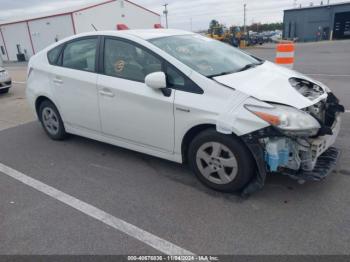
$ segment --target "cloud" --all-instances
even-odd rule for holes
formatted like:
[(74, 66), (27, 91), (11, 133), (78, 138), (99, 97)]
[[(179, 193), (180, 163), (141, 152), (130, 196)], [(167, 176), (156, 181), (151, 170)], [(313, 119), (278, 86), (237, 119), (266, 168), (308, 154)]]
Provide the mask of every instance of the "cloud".
[[(171, 27), (189, 30), (191, 26), (191, 19), (194, 30), (207, 29), (211, 19), (216, 19), (227, 25), (242, 25), (244, 20), (243, 11), (243, 6), (245, 2), (247, 5), (247, 25), (256, 22), (266, 23), (273, 22), (281, 22), (283, 19), (283, 10), (293, 8), (294, 4), (294, 0), (190, 0), (133, 0), (139, 4), (147, 6), (158, 13), (162, 13), (163, 9), (162, 5), (166, 2), (168, 3), (169, 17), (169, 25)], [(310, 2), (314, 2), (314, 5), (319, 5), (322, 0), (296, 0), (297, 5), (309, 6)], [(335, 3), (344, 2), (344, 0), (331, 0), (331, 3)], [(323, 0), (323, 3), (327, 3), (327, 0)]]
[[(243, 4), (247, 3), (247, 25), (256, 22), (266, 23), (269, 22), (281, 22), (283, 19), (283, 10), (293, 8), (294, 0), (200, 0), (130, 0), (161, 14), (164, 9), (163, 4), (168, 3), (169, 17), (169, 27), (190, 30), (192, 21), (193, 30), (206, 29), (211, 19), (216, 19), (227, 25), (243, 25)], [(34, 14), (46, 12), (69, 7), (69, 6), (80, 5), (88, 3), (100, 2), (102, 0), (15, 0), (2, 0), (1, 4), (0, 19), (6, 19), (12, 16), (22, 16), (26, 14)], [(315, 5), (319, 5), (322, 0), (296, 0), (298, 5), (307, 6), (313, 1)], [(336, 3), (343, 2), (343, 0), (331, 0), (331, 3)], [(166, 24), (162, 16), (163, 24)], [(325, 4), (327, 0), (323, 0)]]

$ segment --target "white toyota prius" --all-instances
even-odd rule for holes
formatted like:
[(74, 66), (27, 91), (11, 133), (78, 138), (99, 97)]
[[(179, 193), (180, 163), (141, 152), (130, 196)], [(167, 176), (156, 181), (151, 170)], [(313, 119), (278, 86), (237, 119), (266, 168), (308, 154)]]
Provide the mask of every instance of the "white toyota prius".
[(54, 44), (32, 57), (28, 66), (27, 97), (49, 137), (56, 140), (64, 139), (69, 134), (78, 135), (181, 163), (187, 162), (199, 179), (213, 189), (226, 192), (239, 191), (247, 195), (262, 187), (267, 173), (283, 174), (302, 181), (323, 179), (334, 169), (339, 153), (333, 145), (340, 129), (340, 113), (345, 110), (327, 86), (299, 73), (260, 59), (228, 45), (196, 34), (183, 31), (158, 29), (152, 30), (103, 31), (77, 35)]

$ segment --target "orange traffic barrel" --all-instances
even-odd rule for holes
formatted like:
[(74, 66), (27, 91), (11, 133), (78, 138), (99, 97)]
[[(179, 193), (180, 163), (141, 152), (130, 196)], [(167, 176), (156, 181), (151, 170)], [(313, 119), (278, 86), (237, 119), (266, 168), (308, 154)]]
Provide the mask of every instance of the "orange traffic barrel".
[(292, 69), (294, 65), (295, 46), (293, 42), (280, 42), (282, 43), (278, 43), (276, 47), (276, 61), (275, 59), (276, 64), (287, 67)]
[(116, 30), (129, 30), (128, 26), (124, 24), (117, 24), (116, 28), (118, 29)]
[(154, 24), (154, 28), (157, 29), (163, 29), (162, 25), (160, 24)]

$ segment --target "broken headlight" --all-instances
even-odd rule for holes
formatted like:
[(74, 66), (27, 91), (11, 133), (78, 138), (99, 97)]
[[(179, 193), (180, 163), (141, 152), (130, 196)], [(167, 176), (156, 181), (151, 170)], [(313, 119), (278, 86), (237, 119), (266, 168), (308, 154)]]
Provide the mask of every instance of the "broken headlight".
[(292, 136), (313, 136), (317, 134), (321, 126), (317, 120), (309, 114), (305, 112), (292, 107), (288, 106), (273, 104), (271, 108), (258, 106), (250, 105), (245, 106), (248, 110), (263, 120), (282, 131), (284, 134)]
[(306, 80), (298, 78), (290, 78), (289, 81), (291, 85), (292, 86), (302, 95), (312, 101), (316, 99), (325, 93), (325, 91), (318, 85)]

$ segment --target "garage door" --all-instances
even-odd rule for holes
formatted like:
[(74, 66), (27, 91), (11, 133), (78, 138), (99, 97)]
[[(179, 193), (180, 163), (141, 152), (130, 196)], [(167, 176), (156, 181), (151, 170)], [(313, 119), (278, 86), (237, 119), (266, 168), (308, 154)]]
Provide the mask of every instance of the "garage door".
[(350, 12), (341, 12), (343, 13), (338, 13), (335, 15), (334, 34), (333, 38), (336, 39), (350, 39)]

